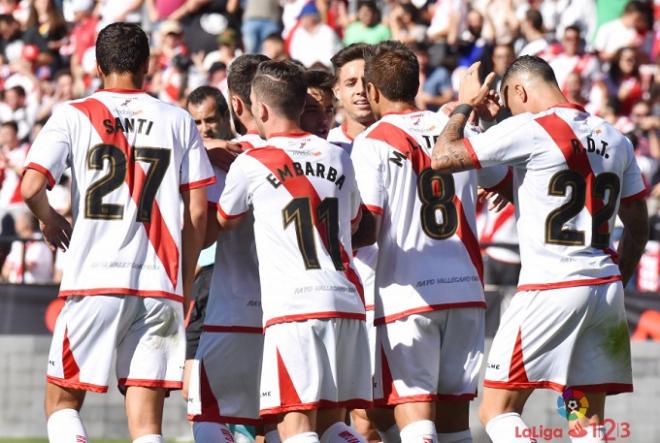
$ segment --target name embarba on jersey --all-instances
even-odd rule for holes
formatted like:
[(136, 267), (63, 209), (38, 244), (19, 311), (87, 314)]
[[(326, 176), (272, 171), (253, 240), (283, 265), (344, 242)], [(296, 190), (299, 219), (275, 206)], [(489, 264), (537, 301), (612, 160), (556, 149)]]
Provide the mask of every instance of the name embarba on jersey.
[(378, 241), (379, 254), (376, 275), (375, 323), (380, 324), (394, 321), (411, 314), (455, 307), (485, 307), (482, 285), (483, 268), (476, 232), (476, 194), (477, 184), (488, 188), (496, 186), (507, 176), (505, 167), (486, 170), (482, 175), (472, 171), (449, 174), (440, 174), (430, 169), (430, 151), (448, 119), (445, 115), (422, 110), (400, 114), (388, 114), (357, 137), (352, 154), (359, 189), (364, 203), (370, 211), (383, 216)]
[(261, 287), (262, 305), (265, 326), (284, 322), (322, 318), (365, 318), (361, 284), (352, 266), (351, 255), (351, 222), (360, 214), (360, 199), (350, 158), (343, 150), (316, 136), (306, 133), (276, 134), (268, 140), (266, 147), (251, 150), (241, 154), (231, 166), (220, 201), (218, 210), (224, 218), (240, 217), (252, 208)]
[[(261, 297), (258, 266), (255, 243), (252, 214), (248, 213), (245, 220), (234, 229), (222, 232), (218, 237), (213, 272), (210, 287), (209, 298), (204, 319), (204, 330), (215, 332), (262, 332), (262, 320)], [(215, 213), (226, 182), (227, 172), (214, 166), (216, 183), (208, 188), (207, 194), (209, 203)], [(265, 146), (265, 141), (255, 134), (247, 134), (232, 140), (250, 149)]]
[(464, 143), (477, 167), (503, 164), (512, 165), (516, 212), (522, 266), (518, 290), (537, 290), (597, 284), (620, 280), (619, 269), (613, 258), (611, 234), (620, 202), (646, 197), (646, 190), (630, 142), (617, 130), (601, 118), (588, 114), (582, 107), (568, 104), (554, 107), (538, 114), (525, 113), (507, 119), (482, 134), (467, 138)]
[(48, 121), (34, 142), (26, 160), (26, 167), (40, 171), (47, 176), (49, 189), (57, 182), (65, 169), (70, 167), (72, 179), (72, 208), (74, 228), (69, 247), (68, 266), (64, 271), (59, 296), (120, 294), (161, 297), (182, 300), (181, 233), (183, 226), (181, 191), (213, 184), (213, 172), (194, 122), (184, 110), (164, 103), (138, 90), (100, 90), (89, 97), (62, 105)]

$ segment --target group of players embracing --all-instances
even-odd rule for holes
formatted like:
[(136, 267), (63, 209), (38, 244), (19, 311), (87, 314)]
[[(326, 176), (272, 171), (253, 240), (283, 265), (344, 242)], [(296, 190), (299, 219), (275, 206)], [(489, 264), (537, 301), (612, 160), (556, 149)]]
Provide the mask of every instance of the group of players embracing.
[[(420, 64), (404, 44), (351, 45), (334, 56), (334, 93), (344, 111), (345, 121), (322, 139), (300, 118), (310, 100), (307, 75), (298, 64), (249, 54), (238, 57), (228, 68), (229, 105), (219, 95), (212, 99), (218, 112), (229, 107), (242, 151), (232, 162), (209, 162), (205, 148), (211, 148), (203, 118), (165, 104), (140, 91), (148, 58), (148, 41), (138, 26), (113, 23), (98, 34), (97, 60), (105, 88), (85, 99), (73, 101), (50, 119), (31, 148), (22, 188), (26, 202), (41, 221), (45, 239), (55, 247), (69, 247), (60, 296), (68, 298), (56, 326), (49, 359), (46, 407), (50, 442), (80, 443), (88, 437), (78, 415), (86, 390), (105, 392), (114, 350), (119, 387), (125, 393), (129, 432), (136, 443), (161, 443), (162, 406), (167, 391), (182, 387), (185, 345), (182, 302), (191, 291), (196, 259), (202, 246), (217, 245), (202, 334), (189, 371), (188, 416), (197, 442), (233, 442), (227, 424), (255, 425), (268, 443), (354, 443), (366, 441), (417, 443), (471, 442), (468, 404), (476, 397), (484, 350), (485, 308), (482, 265), (475, 220), (478, 187), (515, 203), (522, 264), (519, 286), (490, 347), (479, 415), (494, 443), (533, 442), (520, 413), (534, 388), (581, 389), (590, 403), (586, 413), (572, 416), (568, 424), (573, 442), (602, 442), (605, 395), (632, 391), (630, 352), (622, 293), (643, 251), (647, 236), (646, 190), (629, 141), (605, 121), (568, 102), (557, 85), (552, 69), (541, 58), (525, 56), (514, 61), (502, 78), (500, 92), (491, 90), (494, 73), (480, 81), (477, 63), (468, 69), (461, 82), (457, 104), (437, 113), (416, 108)], [(45, 192), (68, 166), (73, 174), (74, 229), (49, 206)], [(612, 234), (617, 213), (625, 227), (614, 252)], [(503, 103), (513, 116), (496, 123)]]

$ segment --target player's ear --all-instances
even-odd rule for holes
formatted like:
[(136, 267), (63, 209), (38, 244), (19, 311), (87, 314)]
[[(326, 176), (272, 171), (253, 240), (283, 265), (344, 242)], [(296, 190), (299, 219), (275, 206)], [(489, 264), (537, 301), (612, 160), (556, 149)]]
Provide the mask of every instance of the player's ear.
[(338, 85), (335, 85), (333, 88), (334, 97), (338, 100), (340, 100), (340, 90)]
[(514, 91), (515, 93), (518, 97), (521, 103), (525, 103), (527, 102), (529, 98), (527, 92), (525, 88), (522, 84), (516, 84), (514, 87)]
[(232, 95), (231, 94), (230, 101), (231, 105), (234, 113), (238, 116), (242, 115), (244, 103), (243, 102), (239, 97)]
[(260, 121), (265, 123), (269, 118), (269, 113), (270, 111), (268, 107), (263, 103), (258, 103), (258, 111), (259, 115), (257, 116)]
[(375, 86), (374, 84), (369, 82), (368, 84), (367, 82), (367, 96), (370, 102), (374, 103), (378, 103), (380, 98), (380, 94), (378, 90)]

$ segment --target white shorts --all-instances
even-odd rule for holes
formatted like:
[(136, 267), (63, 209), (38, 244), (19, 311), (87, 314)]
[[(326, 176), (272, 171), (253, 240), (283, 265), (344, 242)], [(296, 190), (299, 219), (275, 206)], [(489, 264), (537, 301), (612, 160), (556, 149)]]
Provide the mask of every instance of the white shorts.
[(183, 308), (180, 302), (162, 298), (151, 298), (132, 296), (99, 296), (68, 297), (56, 323), (48, 361), (47, 378), (49, 382), (63, 387), (98, 392), (106, 392), (114, 350), (117, 356), (115, 368), (120, 390), (124, 391), (125, 386), (158, 387), (172, 389), (181, 389), (185, 354), (185, 333), (183, 323)]
[(488, 388), (515, 389), (547, 388), (562, 392), (569, 386), (584, 391), (615, 393), (632, 391), (630, 341), (624, 306), (624, 292), (620, 281), (608, 284), (516, 293), (502, 318), (489, 354), (484, 384)]
[(471, 400), (476, 396), (479, 372), (483, 357), (485, 318), (485, 310), (481, 308), (455, 308), (410, 315), (390, 323), (377, 326), (377, 346), (380, 351), (376, 359), (376, 373), (374, 381), (374, 403), (379, 406), (390, 406), (403, 403), (443, 400)]
[(260, 372), (264, 338), (262, 333), (246, 332), (213, 332), (203, 331), (190, 375), (188, 405), (188, 417), (190, 421), (258, 425), (262, 422), (259, 417), (259, 394)]
[(329, 319), (315, 319), (277, 324), (267, 327), (265, 334), (263, 360), (261, 376), (260, 403), (261, 415), (265, 416), (293, 411), (327, 408), (367, 408), (371, 406), (371, 382), (368, 340), (364, 321), (352, 319), (333, 318)]
[(369, 347), (370, 369), (370, 373), (373, 379), (375, 373), (376, 345), (376, 328), (374, 324), (375, 311), (372, 309), (366, 311), (366, 327), (368, 339)]

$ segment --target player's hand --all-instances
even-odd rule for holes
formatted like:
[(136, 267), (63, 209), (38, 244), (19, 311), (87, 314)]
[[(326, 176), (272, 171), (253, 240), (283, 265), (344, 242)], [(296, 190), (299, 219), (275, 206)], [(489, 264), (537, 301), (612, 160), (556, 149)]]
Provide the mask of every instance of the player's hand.
[(495, 73), (490, 72), (482, 85), (480, 81), (478, 71), (481, 62), (476, 62), (470, 66), (463, 76), (463, 77), (460, 83), (458, 96), (460, 103), (468, 104), (474, 107), (480, 104), (488, 94), (495, 79)]
[(70, 223), (61, 215), (54, 210), (52, 210), (47, 220), (42, 221), (40, 222), (41, 230), (47, 245), (54, 251), (60, 249), (64, 251), (68, 249), (73, 229)]
[(488, 191), (482, 188), (478, 188), (478, 200), (482, 202), (488, 202), (488, 209), (496, 213), (502, 211), (509, 203), (508, 199), (494, 191)]
[(482, 101), (476, 106), (475, 110), (479, 118), (484, 121), (494, 121), (501, 109), (500, 98), (498, 93), (494, 90), (490, 90)]
[(204, 143), (210, 162), (215, 166), (228, 172), (230, 166), (236, 158), (242, 151), (242, 146), (238, 143), (215, 139), (211, 140), (205, 138)]

